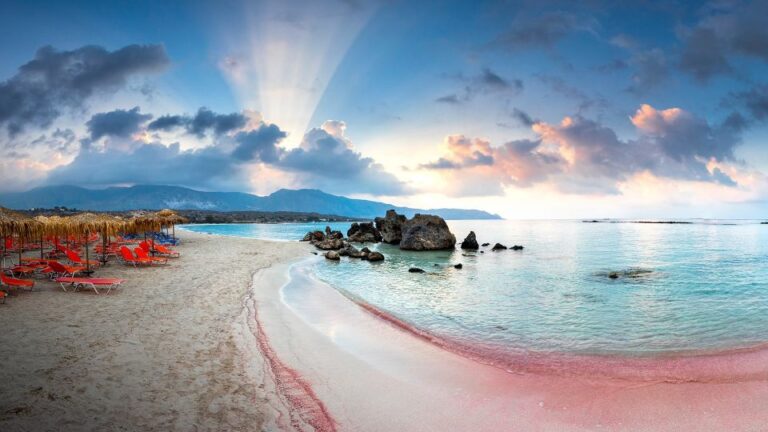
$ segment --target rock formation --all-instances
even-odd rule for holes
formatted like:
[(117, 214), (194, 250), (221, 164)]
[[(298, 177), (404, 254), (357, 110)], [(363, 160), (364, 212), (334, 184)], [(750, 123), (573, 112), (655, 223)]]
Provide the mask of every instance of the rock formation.
[(379, 217), (375, 218), (375, 224), (376, 228), (380, 233), (383, 242), (391, 244), (400, 244), (402, 237), (402, 231), (403, 225), (406, 221), (406, 217), (402, 215), (398, 215), (394, 210), (388, 210), (384, 218)]
[(372, 222), (365, 222), (361, 223), (353, 223), (347, 233), (348, 241), (353, 242), (379, 242), (382, 240), (382, 236), (379, 231)]
[(402, 238), (400, 242), (400, 249), (421, 251), (426, 250), (443, 250), (455, 248), (456, 241), (455, 236), (451, 233), (445, 220), (437, 216), (416, 214), (412, 219), (406, 220), (402, 227)]
[(479, 249), (479, 246), (474, 231), (470, 231), (470, 232), (460, 245), (461, 249), (471, 250), (475, 250)]

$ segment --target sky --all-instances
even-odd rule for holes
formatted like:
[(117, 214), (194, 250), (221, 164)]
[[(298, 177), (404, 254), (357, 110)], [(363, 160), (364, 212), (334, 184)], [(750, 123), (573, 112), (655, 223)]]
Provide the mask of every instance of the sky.
[(139, 184), (178, 185), (206, 191), (242, 191), (265, 195), (281, 188), (311, 188), (342, 195), (422, 208), (448, 207), (484, 209), (509, 218), (586, 218), (609, 217), (664, 218), (764, 218), (768, 207), (768, 53), (768, 2), (454, 1), (342, 0), (188, 1), (5, 1), (0, 9), (0, 192), (22, 191), (41, 186), (67, 184), (93, 188)]

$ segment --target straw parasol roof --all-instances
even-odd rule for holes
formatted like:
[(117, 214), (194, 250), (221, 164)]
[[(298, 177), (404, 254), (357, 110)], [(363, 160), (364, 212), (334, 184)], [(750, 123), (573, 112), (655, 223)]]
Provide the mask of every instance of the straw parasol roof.
[(149, 213), (134, 217), (131, 221), (134, 231), (139, 232), (156, 231), (160, 230), (164, 227), (187, 222), (188, 220), (169, 209), (165, 209), (160, 211), (152, 213)]
[(68, 234), (66, 218), (58, 216), (48, 216), (38, 215), (33, 218), (40, 224), (40, 231), (39, 235), (48, 236), (60, 236)]
[(18, 235), (26, 239), (34, 238), (39, 232), (41, 228), (41, 224), (37, 221), (23, 214), (6, 208), (0, 207), (0, 236)]
[(124, 219), (106, 214), (82, 213), (62, 219), (63, 230), (69, 234), (100, 233), (105, 236), (113, 236), (122, 231), (128, 228), (128, 222)]

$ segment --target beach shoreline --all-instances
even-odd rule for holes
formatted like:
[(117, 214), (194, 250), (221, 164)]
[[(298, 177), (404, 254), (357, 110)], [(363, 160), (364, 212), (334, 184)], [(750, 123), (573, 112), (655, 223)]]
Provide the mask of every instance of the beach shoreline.
[[(537, 430), (546, 431), (617, 430), (660, 431), (682, 430), (757, 430), (754, 425), (768, 424), (763, 402), (768, 400), (765, 349), (710, 354), (683, 368), (700, 368), (723, 379), (669, 380), (640, 380), (601, 375), (544, 373), (536, 370), (506, 370), (425, 339), (383, 312), (354, 299), (315, 277), (310, 266), (324, 257), (310, 255), (312, 248), (301, 242), (280, 242), (202, 234), (180, 230), (182, 258), (170, 264), (176, 269), (135, 269), (113, 264), (101, 271), (103, 275), (123, 277), (129, 281), (114, 294), (64, 293), (55, 284), (43, 283), (40, 290), (13, 296), (0, 312), (0, 325), (10, 330), (0, 334), (0, 356), (8, 361), (0, 373), (0, 430), (279, 430), (353, 431)], [(734, 379), (734, 365), (751, 373)], [(632, 364), (606, 366), (594, 363), (592, 367), (633, 368)], [(674, 371), (679, 365), (665, 364), (660, 367)]]
[(244, 300), (250, 291), (254, 272), (307, 253), (306, 247), (300, 244), (220, 237), (179, 230), (181, 259), (171, 259), (168, 267), (134, 268), (113, 262), (96, 273), (100, 277), (118, 277), (126, 280), (122, 287), (107, 294), (96, 295), (91, 291), (63, 292), (58, 284), (37, 280), (35, 291), (13, 294), (0, 309), (0, 384), (0, 430), (272, 430), (277, 411), (272, 405), (265, 375), (251, 366), (261, 360), (250, 353), (246, 364), (237, 327), (243, 315)]
[[(656, 373), (685, 374), (704, 367), (703, 375), (690, 379), (638, 379), (632, 375), (638, 365), (631, 362), (592, 364), (572, 363), (566, 367), (590, 366), (586, 373), (570, 374), (509, 370), (481, 363), (430, 341), (346, 296), (334, 288), (314, 278), (308, 266), (295, 263), (263, 272), (289, 271), (288, 282), (278, 289), (260, 292), (258, 307), (262, 330), (269, 335), (274, 354), (312, 384), (313, 392), (326, 407), (334, 427), (319, 430), (628, 430), (677, 430), (688, 428), (702, 430), (755, 430), (754, 425), (768, 421), (762, 401), (768, 400), (768, 387), (764, 347), (676, 358), (677, 364), (661, 358), (644, 360), (644, 367), (654, 367)], [(601, 367), (624, 368), (618, 375), (588, 373)], [(398, 415), (381, 418), (382, 407)]]

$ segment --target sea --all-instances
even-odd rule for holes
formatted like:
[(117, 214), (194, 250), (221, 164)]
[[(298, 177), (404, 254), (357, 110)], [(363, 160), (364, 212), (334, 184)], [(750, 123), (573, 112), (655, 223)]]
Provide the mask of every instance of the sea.
[[(455, 250), (426, 252), (401, 251), (397, 246), (382, 244), (363, 245), (385, 254), (384, 262), (373, 263), (344, 257), (338, 263), (311, 254), (297, 265), (312, 277), (338, 290), (350, 299), (366, 305), (439, 340), (448, 340), (503, 352), (556, 353), (626, 357), (675, 356), (682, 354), (748, 348), (768, 341), (768, 226), (756, 220), (711, 220), (695, 219), (677, 223), (639, 223), (628, 220), (592, 221), (570, 220), (475, 220), (447, 221), (459, 243), (471, 230), (476, 233), (478, 242), (491, 244), (476, 251)], [(351, 223), (318, 223), (289, 224), (216, 224), (183, 226), (186, 230), (212, 234), (283, 241), (299, 241), (308, 230), (324, 230), (326, 225), (346, 233)], [(523, 250), (490, 250), (495, 243), (524, 246)], [(422, 268), (423, 273), (408, 272), (410, 268)]]

